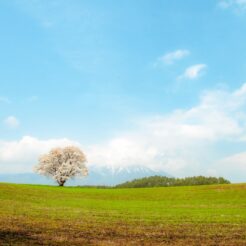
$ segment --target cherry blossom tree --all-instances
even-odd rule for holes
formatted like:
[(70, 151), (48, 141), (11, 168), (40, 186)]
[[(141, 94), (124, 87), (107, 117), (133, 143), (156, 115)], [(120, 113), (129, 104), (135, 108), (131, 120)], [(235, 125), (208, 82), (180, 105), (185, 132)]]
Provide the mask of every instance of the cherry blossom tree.
[(71, 146), (72, 147), (58, 148), (54, 148), (47, 154), (40, 156), (38, 165), (35, 166), (34, 170), (39, 174), (53, 178), (60, 185), (58, 186), (63, 186), (66, 181), (71, 178), (77, 176), (88, 176), (88, 170), (86, 166), (86, 157), (84, 153), (77, 147)]

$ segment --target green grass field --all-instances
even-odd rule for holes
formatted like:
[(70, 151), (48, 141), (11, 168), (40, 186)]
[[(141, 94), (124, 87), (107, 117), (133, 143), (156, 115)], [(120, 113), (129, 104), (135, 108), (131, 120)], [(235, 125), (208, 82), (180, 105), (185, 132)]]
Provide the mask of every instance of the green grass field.
[(17, 185), (0, 183), (0, 245), (246, 245), (246, 184), (219, 185), (184, 187), (126, 189), (106, 189), (44, 186), (30, 185)]

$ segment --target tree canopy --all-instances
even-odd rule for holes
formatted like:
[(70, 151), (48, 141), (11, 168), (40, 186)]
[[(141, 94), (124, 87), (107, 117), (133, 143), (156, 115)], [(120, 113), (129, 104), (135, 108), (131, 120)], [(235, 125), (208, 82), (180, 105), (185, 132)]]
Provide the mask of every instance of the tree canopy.
[(59, 148), (55, 148), (51, 150), (48, 154), (42, 155), (39, 159), (39, 164), (35, 167), (35, 171), (40, 174), (46, 176), (53, 178), (60, 185), (58, 186), (63, 186), (66, 181), (71, 178), (75, 176), (84, 176), (88, 175), (88, 171), (86, 165), (85, 166), (86, 161), (86, 157), (82, 151), (78, 147), (70, 146), (72, 147)]

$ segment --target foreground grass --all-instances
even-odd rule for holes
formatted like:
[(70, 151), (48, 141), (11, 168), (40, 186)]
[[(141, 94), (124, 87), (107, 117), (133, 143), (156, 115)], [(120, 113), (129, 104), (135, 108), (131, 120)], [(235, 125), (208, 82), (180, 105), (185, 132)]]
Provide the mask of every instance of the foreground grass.
[(184, 187), (127, 189), (107, 189), (60, 187), (29, 185), (18, 185), (1, 183), (0, 188), (0, 245), (151, 245), (246, 245), (246, 184), (219, 185)]

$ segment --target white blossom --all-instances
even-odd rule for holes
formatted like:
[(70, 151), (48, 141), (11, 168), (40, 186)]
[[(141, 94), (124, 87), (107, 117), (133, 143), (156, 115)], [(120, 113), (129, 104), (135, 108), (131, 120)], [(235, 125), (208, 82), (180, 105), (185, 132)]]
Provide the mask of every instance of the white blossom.
[(43, 155), (39, 158), (39, 162), (37, 166), (33, 169), (38, 173), (52, 178), (58, 182), (59, 186), (63, 186), (66, 181), (72, 177), (77, 176), (88, 176), (88, 170), (85, 164), (86, 162), (86, 157), (82, 151), (79, 148), (71, 146), (72, 147), (59, 148), (55, 148), (51, 150), (48, 154)]

